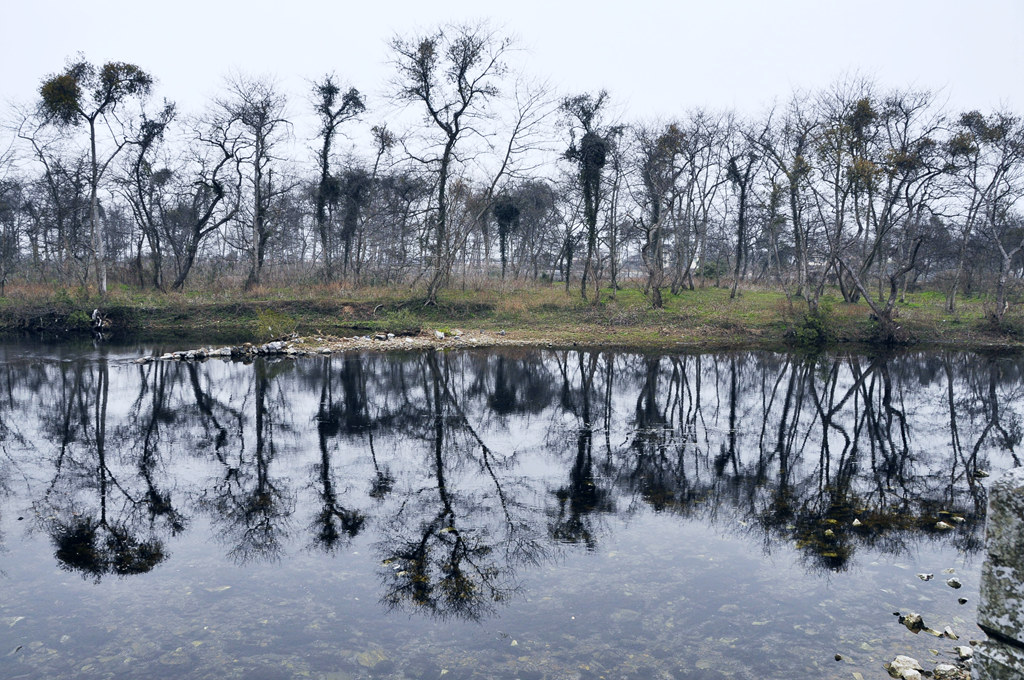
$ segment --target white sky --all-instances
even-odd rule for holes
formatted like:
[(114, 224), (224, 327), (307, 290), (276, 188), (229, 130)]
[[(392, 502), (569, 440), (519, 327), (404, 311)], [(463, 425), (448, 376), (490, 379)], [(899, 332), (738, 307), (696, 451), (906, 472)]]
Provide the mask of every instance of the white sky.
[[(490, 3), (479, 0), (402, 1), (254, 0), (243, 2), (180, 0), (170, 2), (95, 0), (6, 0), (0, 18), (0, 102), (33, 102), (41, 78), (61, 70), (67, 57), (80, 51), (93, 63), (115, 60), (136, 63), (158, 79), (155, 95), (176, 101), (184, 112), (197, 112), (218, 90), (230, 69), (275, 76), (289, 97), (292, 114), (306, 113), (306, 82), (332, 70), (369, 96), (369, 104), (380, 112), (388, 76), (386, 40), (448, 22), (487, 18), (520, 38), (524, 69), (566, 94), (608, 88), (623, 119), (668, 118), (702, 105), (754, 114), (798, 88), (817, 88), (851, 72), (874, 77), (883, 85), (939, 89), (950, 109), (1007, 107), (1024, 114), (1024, 0), (709, 0), (705, 1), (635, 0), (619, 3), (537, 0)], [(367, 120), (380, 120), (370, 111)]]

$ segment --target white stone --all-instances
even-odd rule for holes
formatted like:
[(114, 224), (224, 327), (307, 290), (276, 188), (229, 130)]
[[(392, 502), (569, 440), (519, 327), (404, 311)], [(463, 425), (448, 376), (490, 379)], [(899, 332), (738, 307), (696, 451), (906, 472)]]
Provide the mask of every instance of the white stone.
[(964, 645), (956, 647), (955, 649), (960, 659), (964, 660), (972, 658), (974, 654), (974, 651), (972, 647)]
[(899, 655), (889, 664), (890, 675), (894, 673), (895, 677), (906, 678), (907, 671), (921, 671), (924, 669), (917, 660), (911, 657)]

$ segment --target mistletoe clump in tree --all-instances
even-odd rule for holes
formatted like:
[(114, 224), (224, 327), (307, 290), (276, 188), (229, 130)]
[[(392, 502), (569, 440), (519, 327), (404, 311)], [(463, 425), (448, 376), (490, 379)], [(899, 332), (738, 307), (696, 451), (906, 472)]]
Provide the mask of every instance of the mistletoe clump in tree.
[[(99, 229), (99, 211), (98, 192), (100, 181), (105, 171), (127, 142), (127, 136), (114, 131), (119, 127), (115, 114), (116, 109), (132, 98), (141, 99), (149, 94), (153, 81), (152, 77), (136, 65), (122, 62), (109, 62), (98, 68), (83, 59), (69, 63), (62, 73), (48, 77), (40, 87), (40, 113), (51, 123), (61, 128), (77, 127), (84, 124), (88, 127), (90, 150), (90, 226), (93, 255), (96, 266), (97, 284), (101, 293), (105, 294), (107, 289), (104, 240)], [(98, 123), (106, 123), (103, 127), (112, 133), (111, 145), (101, 158), (97, 148)]]

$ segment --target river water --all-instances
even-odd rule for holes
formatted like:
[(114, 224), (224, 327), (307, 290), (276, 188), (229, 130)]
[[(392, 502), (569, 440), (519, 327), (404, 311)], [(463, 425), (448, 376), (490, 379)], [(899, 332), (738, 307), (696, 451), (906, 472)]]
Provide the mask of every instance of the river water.
[[(133, 363), (136, 357), (165, 347), (85, 348), (12, 345), (0, 348), (0, 678), (322, 678), (878, 678), (886, 677), (882, 664), (903, 653), (932, 664), (956, 658), (952, 647), (983, 636), (974, 623), (984, 534), (986, 483), (1018, 462), (1024, 426), (1024, 357), (923, 351), (878, 357), (849, 354), (803, 355), (760, 352), (677, 354), (536, 350), (356, 354), (280, 360)], [(959, 633), (959, 642), (900, 626), (896, 613), (920, 612), (927, 627)]]

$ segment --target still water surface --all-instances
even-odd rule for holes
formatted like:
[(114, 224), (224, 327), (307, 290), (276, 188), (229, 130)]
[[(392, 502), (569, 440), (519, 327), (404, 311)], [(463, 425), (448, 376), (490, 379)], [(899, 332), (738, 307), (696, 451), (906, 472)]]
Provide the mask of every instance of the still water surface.
[[(892, 613), (918, 611), (931, 628), (950, 626), (965, 640), (981, 637), (975, 619), (988, 474), (1016, 465), (1024, 426), (1024, 359), (959, 353), (914, 353), (882, 358), (843, 354), (814, 357), (757, 352), (669, 355), (574, 351), (482, 351), (349, 355), (306, 359), (133, 364), (142, 349), (0, 348), (0, 678), (689, 678), (886, 677), (881, 664), (903, 653), (931, 663), (953, 659), (953, 640), (908, 632)], [(964, 587), (951, 589), (942, 570), (954, 570)]]

